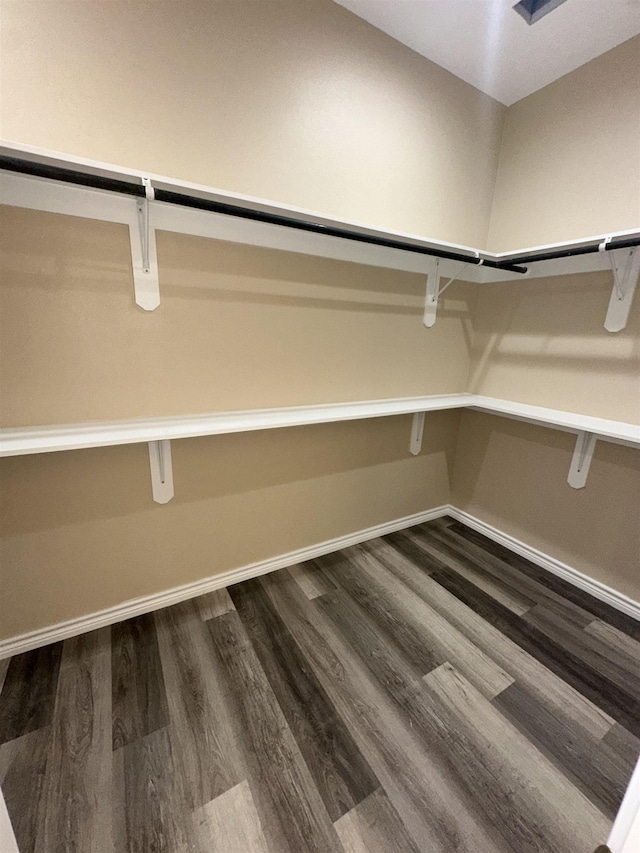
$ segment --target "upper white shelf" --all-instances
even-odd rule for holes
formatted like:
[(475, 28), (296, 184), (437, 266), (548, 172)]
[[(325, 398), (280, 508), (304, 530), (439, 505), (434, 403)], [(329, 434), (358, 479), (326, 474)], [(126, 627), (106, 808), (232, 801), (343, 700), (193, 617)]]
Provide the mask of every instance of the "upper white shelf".
[(610, 420), (471, 394), (455, 394), (255, 410), (213, 413), (187, 416), (12, 428), (0, 429), (0, 456), (14, 456), (95, 447), (179, 439), (202, 436), (288, 427), (462, 408), (468, 408), (576, 433), (589, 432), (602, 439), (634, 446), (640, 445), (640, 425)]
[[(542, 277), (611, 268), (606, 251), (580, 255), (568, 254), (609, 240), (640, 240), (640, 228), (498, 253), (350, 220), (340, 219), (314, 211), (190, 182), (0, 139), (0, 157), (27, 162), (33, 166), (64, 170), (68, 175), (69, 184), (0, 169), (0, 203), (136, 224), (136, 197), (118, 196), (112, 191), (82, 185), (82, 175), (121, 184), (123, 188), (149, 186), (150, 216), (154, 229), (181, 232), (223, 240), (248, 243), (302, 253), (426, 274), (430, 272), (429, 255), (412, 253), (411, 247), (456, 255), (456, 259), (441, 257), (439, 273), (442, 277), (454, 276), (481, 283), (522, 279), (523, 275), (512, 271), (493, 268), (485, 264), (510, 264), (515, 257), (563, 253), (564, 257), (527, 263), (527, 277)], [(315, 233), (285, 229), (281, 225), (253, 221), (174, 203), (152, 203), (156, 190), (160, 198), (164, 194), (249, 210), (310, 224), (319, 228)], [(358, 242), (320, 232), (322, 228), (347, 231), (352, 234), (405, 244), (403, 249)]]

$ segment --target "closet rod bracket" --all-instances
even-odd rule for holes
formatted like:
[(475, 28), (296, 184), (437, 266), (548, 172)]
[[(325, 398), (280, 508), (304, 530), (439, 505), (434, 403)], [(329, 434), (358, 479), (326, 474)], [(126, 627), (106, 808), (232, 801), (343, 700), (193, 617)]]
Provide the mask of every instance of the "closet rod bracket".
[(588, 474), (595, 447), (597, 436), (593, 433), (582, 431), (577, 434), (576, 443), (567, 480), (570, 486), (576, 489), (584, 488), (586, 484)]
[[(427, 279), (424, 316), (423, 323), (426, 327), (432, 327), (435, 323), (438, 301), (447, 288), (458, 279), (471, 262), (464, 263), (455, 275), (449, 278), (441, 288), (439, 285), (439, 259), (434, 257)], [(483, 264), (483, 260), (478, 258), (480, 253), (476, 252), (479, 266)]]
[(605, 329), (610, 332), (617, 332), (626, 328), (634, 296), (640, 275), (640, 247), (617, 249), (606, 249), (607, 240), (606, 239), (600, 246), (601, 250), (608, 251), (613, 277), (613, 286), (605, 321)]
[(145, 191), (145, 196), (136, 200), (137, 212), (137, 241), (130, 228), (131, 251), (133, 270), (135, 301), (143, 310), (154, 311), (160, 303), (158, 265), (157, 259), (155, 230), (152, 220), (152, 210), (151, 203), (155, 197), (155, 193), (149, 177), (142, 177), (142, 181)]
[(174, 494), (171, 447), (171, 440), (148, 441), (153, 501), (162, 504), (166, 504), (173, 498)]

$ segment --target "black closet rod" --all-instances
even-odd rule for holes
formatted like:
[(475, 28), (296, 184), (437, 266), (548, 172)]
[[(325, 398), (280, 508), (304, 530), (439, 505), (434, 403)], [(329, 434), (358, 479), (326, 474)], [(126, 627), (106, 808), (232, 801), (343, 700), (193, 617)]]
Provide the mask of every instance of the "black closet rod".
[[(518, 255), (498, 260), (476, 257), (379, 236), (352, 231), (334, 226), (311, 222), (279, 214), (270, 213), (166, 190), (154, 188), (154, 198), (160, 201), (319, 234), (435, 257), (522, 274), (528, 272), (524, 264), (600, 252), (600, 241), (584, 246)], [(0, 155), (0, 169), (116, 192), (138, 197), (145, 197), (144, 185), (117, 179)], [(607, 241), (605, 250), (640, 247), (640, 236)]]
[[(525, 267), (515, 266), (508, 261), (493, 261), (437, 248), (433, 248), (384, 237), (356, 232), (333, 226), (301, 220), (279, 214), (275, 214), (161, 189), (154, 188), (155, 200), (295, 229), (390, 248), (476, 265), (482, 264), (488, 267), (523, 274), (527, 272)], [(117, 179), (0, 155), (0, 168), (16, 172), (103, 190), (108, 190), (137, 197), (145, 197), (144, 185)]]
[[(509, 262), (515, 264), (525, 264), (540, 261), (557, 259), (595, 253), (599, 252), (603, 241), (599, 241), (583, 246), (529, 254), (515, 255), (509, 258)], [(623, 238), (615, 240), (606, 240), (605, 251), (616, 249), (632, 248), (640, 246), (640, 236), (635, 237)]]

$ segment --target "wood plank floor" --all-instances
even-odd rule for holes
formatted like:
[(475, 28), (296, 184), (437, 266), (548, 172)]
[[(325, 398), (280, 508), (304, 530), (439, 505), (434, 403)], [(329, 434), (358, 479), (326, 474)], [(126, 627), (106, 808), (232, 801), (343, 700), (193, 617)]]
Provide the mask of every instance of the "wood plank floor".
[(450, 519), (441, 519), (60, 643), (0, 662), (0, 783), (21, 853), (188, 853), (453, 853), (591, 853), (605, 841), (640, 749), (640, 624)]

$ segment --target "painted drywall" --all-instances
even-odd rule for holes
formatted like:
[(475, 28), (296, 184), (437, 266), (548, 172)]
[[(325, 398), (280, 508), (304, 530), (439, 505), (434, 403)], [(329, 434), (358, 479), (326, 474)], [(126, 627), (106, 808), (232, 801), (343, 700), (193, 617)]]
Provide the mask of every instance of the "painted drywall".
[(0, 585), (0, 640), (109, 607), (138, 596), (147, 595), (448, 503), (459, 411), (427, 414), (422, 453), (414, 458), (407, 453), (412, 417), (406, 416), (186, 440), (173, 443), (174, 499), (164, 507), (151, 502), (148, 451), (145, 444), (0, 459), (0, 530), (2, 534)]
[(198, 0), (162, 2), (2, 0), (1, 125), (4, 138), (287, 203), (362, 222), (479, 246), (486, 240), (505, 107), (328, 0)]
[[(611, 281), (603, 274), (522, 285), (452, 285), (439, 306), (437, 324), (427, 332), (421, 325), (424, 277), (169, 234), (158, 234), (162, 305), (151, 315), (134, 305), (127, 233), (121, 226), (5, 208), (0, 229), (2, 425), (37, 424), (450, 392), (464, 389), (593, 414), (635, 421), (638, 309), (627, 332), (613, 337), (601, 330)], [(305, 3), (25, 3), (9, 0), (2, 7), (2, 134), (14, 140), (185, 178), (375, 224), (483, 246), (486, 234), (503, 109), (329, 2)], [(459, 413), (443, 413), (427, 417), (423, 455), (408, 455), (409, 417), (174, 442), (175, 499), (162, 508), (151, 501), (146, 445), (3, 459), (0, 637), (9, 637), (448, 502)], [(492, 432), (465, 413), (453, 495), (458, 506), (637, 598), (628, 513), (636, 498), (637, 451), (599, 444), (587, 488), (577, 494), (565, 484), (573, 439), (538, 427), (517, 439), (519, 425), (493, 418)], [(531, 188), (527, 235), (519, 244), (563, 237), (584, 235), (588, 216), (607, 218), (606, 230), (627, 226), (636, 185), (629, 153), (634, 104), (622, 115), (614, 153), (627, 172), (624, 185), (594, 181), (597, 192), (568, 194), (556, 175), (580, 136), (588, 167), (602, 163), (602, 121), (583, 122), (595, 95), (583, 90), (575, 124), (563, 116), (572, 102), (555, 96), (548, 86), (553, 105), (507, 127), (492, 233), (497, 244), (519, 225), (518, 208), (500, 209), (506, 179), (520, 192), (527, 173), (510, 167), (522, 126), (546, 141), (551, 166), (537, 168), (546, 192)], [(616, 93), (627, 86), (628, 56), (607, 79)]]
[(639, 35), (510, 107), (506, 116), (487, 248), (493, 251), (506, 251), (640, 227), (640, 39)]
[[(67, 3), (2, 3), (2, 135), (17, 141), (140, 168), (377, 224), (478, 244), (485, 240), (504, 108), (330, 2)], [(128, 236), (123, 226), (5, 208), (0, 233), (2, 319), (2, 425), (56, 423), (462, 391), (468, 374), (475, 289), (463, 284), (450, 287), (439, 311), (439, 325), (427, 335), (421, 323), (425, 277), (170, 234), (157, 235), (162, 305), (150, 315), (134, 305)], [(4, 502), (0, 635), (11, 636), (446, 503), (458, 413), (428, 418), (422, 456), (408, 455), (409, 418), (177, 442), (172, 450), (176, 498), (163, 508), (152, 502), (146, 445), (2, 460)]]
[(142, 311), (134, 302), (128, 232), (125, 226), (6, 207), (0, 209), (0, 380), (0, 422), (4, 426), (78, 422), (448, 393), (465, 390), (471, 347), (471, 320), (478, 291), (471, 283), (457, 283), (447, 290), (434, 328), (427, 332), (422, 324), (425, 276), (170, 233), (158, 233), (161, 305), (152, 313)]
[(636, 600), (640, 600), (640, 573), (637, 566), (640, 546), (640, 453), (635, 449), (604, 442), (597, 442), (586, 487), (579, 490), (572, 489), (566, 482), (576, 438), (570, 434), (470, 411), (463, 411), (461, 418), (452, 489), (452, 504), (485, 522)]
[(477, 309), (473, 319), (473, 342), (468, 391), (475, 393), (633, 423), (640, 423), (640, 298), (636, 296), (626, 330), (614, 334), (608, 333), (603, 326), (612, 288), (612, 274), (605, 271), (512, 283), (499, 283), (478, 287)]

